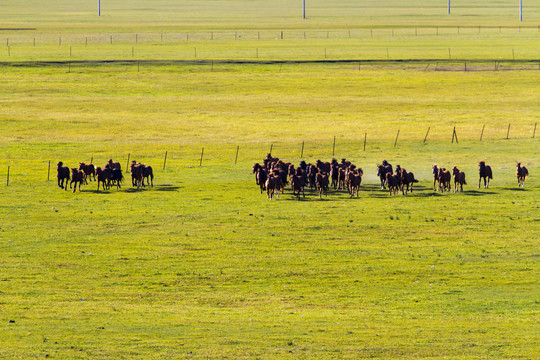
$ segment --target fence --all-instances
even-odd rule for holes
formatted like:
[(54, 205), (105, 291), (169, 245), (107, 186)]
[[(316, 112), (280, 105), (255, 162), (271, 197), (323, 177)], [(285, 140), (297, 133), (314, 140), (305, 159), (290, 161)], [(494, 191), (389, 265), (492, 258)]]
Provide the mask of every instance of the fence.
[[(448, 143), (457, 145), (469, 142), (480, 142), (485, 141), (484, 134), (487, 126), (483, 124), (481, 130), (478, 131), (477, 137), (469, 132), (468, 137), (464, 137), (458, 140), (459, 128), (453, 127), (451, 131), (448, 131)], [(403, 134), (400, 129), (397, 130), (395, 138), (387, 142), (386, 148), (389, 150), (395, 148), (399, 149), (400, 141), (417, 142), (425, 144), (431, 141), (429, 137), (431, 127), (428, 127), (424, 137), (411, 139), (410, 137), (405, 139)], [(267, 153), (272, 153), (275, 151), (283, 151), (284, 149), (277, 147), (275, 143), (270, 142), (266, 148), (259, 146), (256, 152), (251, 149), (245, 151), (246, 156), (241, 160), (245, 161), (260, 161), (263, 156)], [(518, 135), (511, 132), (512, 124), (500, 130), (501, 135), (504, 131), (505, 135), (491, 140), (501, 140), (520, 139), (528, 137), (534, 139), (536, 134), (537, 122), (530, 126), (530, 135), (523, 134), (522, 130)], [(192, 149), (186, 152), (191, 155), (182, 154), (185, 156), (191, 158), (189, 167), (201, 167), (205, 165), (205, 153), (208, 157), (208, 147), (202, 147), (200, 151), (200, 157), (197, 157), (195, 149)], [(328, 154), (327, 156), (336, 156), (336, 148), (340, 148), (340, 140), (335, 136), (327, 143), (325, 151), (325, 145), (317, 144), (317, 149)], [(302, 140), (295, 151), (289, 143), (286, 150), (290, 154), (289, 158), (304, 159), (304, 152), (307, 146), (314, 145)], [(236, 165), (244, 147), (249, 147), (249, 145), (237, 145), (231, 147), (227, 153), (230, 157), (229, 164)], [(159, 169), (166, 170), (167, 160), (171, 152), (167, 150), (162, 153), (162, 163), (160, 163), (157, 156), (152, 156), (153, 163), (151, 164), (155, 170)], [(364, 132), (363, 141), (356, 141), (354, 146), (360, 151), (366, 152), (370, 150), (369, 132)], [(51, 161), (49, 160), (43, 167), (43, 179), (51, 180)], [(124, 172), (129, 173), (130, 159), (133, 159), (132, 153), (128, 153), (125, 159), (118, 159), (121, 165), (125, 164)], [(10, 173), (13, 174), (14, 165), (7, 165), (6, 178), (6, 186), (10, 186)], [(377, 140), (377, 151), (380, 151), (382, 142)], [(89, 159), (85, 160), (93, 164), (94, 156), (92, 155)], [(224, 159), (224, 154), (220, 154), (220, 158)], [(525, 129), (522, 124), (519, 129)], [(440, 139), (436, 140), (440, 143)]]
[(46, 45), (81, 45), (88, 46), (94, 44), (115, 44), (119, 43), (130, 44), (163, 44), (210, 41), (243, 41), (306, 40), (367, 39), (378, 38), (413, 37), (450, 36), (490, 35), (497, 35), (520, 34), (527, 35), (540, 33), (540, 25), (516, 26), (447, 26), (385, 27), (333, 30), (267, 30), (257, 31), (253, 30), (209, 31), (180, 32), (176, 33), (165, 32), (155, 33), (121, 33), (67, 34), (44, 34), (20, 33), (5, 34), (2, 41), (6, 46), (15, 45), (35, 46)]

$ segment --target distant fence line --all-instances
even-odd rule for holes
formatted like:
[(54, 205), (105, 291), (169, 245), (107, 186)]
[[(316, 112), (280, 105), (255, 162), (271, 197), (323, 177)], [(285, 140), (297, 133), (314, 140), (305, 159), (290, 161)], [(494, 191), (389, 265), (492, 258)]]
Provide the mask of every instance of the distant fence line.
[(219, 66), (236, 65), (279, 65), (276, 71), (281, 72), (284, 65), (327, 65), (340, 66), (339, 70), (349, 70), (360, 71), (368, 69), (393, 69), (423, 71), (462, 71), (466, 72), (483, 71), (523, 71), (540, 70), (540, 59), (437, 59), (350, 59), (338, 60), (334, 59), (290, 60), (247, 59), (211, 60), (90, 60), (29, 61), (0, 61), (0, 66), (21, 68), (22, 67), (39, 68), (56, 67), (68, 73), (74, 70), (107, 65), (112, 66), (124, 67), (127, 72), (136, 71), (151, 71), (152, 67), (167, 66), (181, 66), (206, 67), (211, 71), (219, 71)]
[(367, 39), (377, 37), (401, 37), (405, 36), (412, 37), (452, 35), (466, 35), (487, 33), (496, 34), (531, 32), (540, 33), (540, 25), (514, 26), (496, 26), (486, 25), (472, 26), (427, 26), (405, 27), (379, 27), (342, 30), (263, 30), (259, 31), (253, 30), (227, 30), (180, 32), (138, 33), (74, 34), (31, 34), (27, 32), (20, 34), (7, 30), (0, 30), (7, 33), (3, 35), (3, 42), (6, 46), (15, 45), (26, 45), (30, 46), (49, 45), (90, 45), (94, 43), (127, 43), (136, 44), (140, 43), (161, 44), (196, 41), (261, 40), (312, 40), (335, 39)]
[[(200, 157), (196, 160), (197, 154), (194, 150), (190, 157), (192, 164), (188, 167), (195, 167), (198, 160), (198, 167), (202, 167), (205, 153), (205, 147), (203, 146), (200, 153)], [(281, 156), (284, 158), (293, 158), (304, 159), (304, 153), (306, 141), (302, 141), (298, 143), (298, 154), (288, 154), (291, 156)], [(235, 165), (237, 164), (241, 148), (240, 144), (233, 147), (231, 145), (231, 164)], [(150, 164), (156, 169), (166, 170), (167, 158), (170, 153), (166, 150), (163, 154), (163, 163), (158, 163)], [(336, 157), (336, 136), (333, 136), (333, 142), (328, 141), (328, 156)], [(398, 148), (400, 131), (398, 128), (394, 141), (388, 143), (388, 149)], [(275, 143), (269, 142), (267, 151), (260, 146), (262, 153), (260, 155), (261, 159), (267, 153), (273, 154)], [(126, 159), (114, 159), (119, 160), (120, 164), (126, 163), (126, 167), (122, 171), (129, 173), (130, 158), (132, 154), (128, 153)], [(454, 126), (451, 133), (451, 141), (449, 136), (449, 142), (459, 144), (458, 137), (458, 132)], [(44, 171), (47, 181), (51, 181), (51, 161), (49, 160)], [(498, 139), (518, 139), (520, 137), (510, 136), (511, 124), (510, 122), (506, 128), (506, 137), (501, 137)], [(368, 139), (368, 132), (365, 132), (363, 140), (363, 152), (367, 151)], [(10, 171), (13, 166), (7, 166), (6, 187), (10, 185)], [(431, 127), (428, 127), (422, 142), (424, 144), (429, 141), (428, 137)], [(486, 125), (484, 124), (479, 135), (479, 142), (482, 142)], [(532, 138), (535, 138), (537, 127), (536, 122), (532, 128)], [(248, 160), (255, 161), (253, 152), (250, 152), (251, 156)], [(291, 153), (291, 145), (289, 144), (286, 149)], [(93, 163), (94, 157), (93, 154), (90, 159), (90, 163)], [(469, 131), (469, 136), (466, 140), (471, 141), (470, 137), (471, 133)], [(156, 155), (153, 155), (154, 160), (158, 158)], [(358, 149), (362, 148), (359, 144)], [(379, 146), (376, 150), (380, 150)], [(28, 171), (25, 167), (24, 171)], [(233, 152), (236, 155), (232, 156)]]

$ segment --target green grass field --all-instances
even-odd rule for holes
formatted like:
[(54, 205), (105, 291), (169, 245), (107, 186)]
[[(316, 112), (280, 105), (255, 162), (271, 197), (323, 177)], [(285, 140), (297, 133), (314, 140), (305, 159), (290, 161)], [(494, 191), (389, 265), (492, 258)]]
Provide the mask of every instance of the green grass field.
[[(1, 3), (0, 10), (7, 15), (0, 34), (12, 44), (0, 51), (0, 358), (113, 359), (364, 359), (539, 359), (540, 268), (539, 264), (540, 212), (538, 128), (540, 73), (535, 66), (512, 63), (512, 48), (516, 60), (536, 60), (540, 35), (534, 27), (540, 21), (539, 4), (527, 4), (526, 29), (518, 30), (517, 3), (498, 2), (486, 9), (480, 2), (456, 4), (451, 18), (446, 15), (446, 4), (424, 6), (418, 1), (388, 3), (387, 7), (366, 2), (312, 2), (307, 21), (291, 2), (102, 2), (103, 17), (95, 17), (96, 5), (77, 1), (45, 5), (35, 1)], [(313, 191), (298, 201), (289, 190), (273, 201), (260, 194), (250, 167), (272, 148), (272, 154), (290, 162), (331, 160), (335, 136), (335, 158), (347, 158), (363, 168), (365, 174), (358, 199), (334, 190), (320, 201)], [(55, 165), (60, 160), (70, 167), (91, 160), (102, 167), (110, 157), (126, 166), (128, 157), (154, 166), (154, 188), (134, 189), (127, 178), (121, 190), (98, 191), (94, 181), (75, 194), (57, 187)], [(392, 196), (379, 189), (375, 166), (384, 159), (412, 171), (420, 181), (413, 194)], [(431, 164), (457, 166), (468, 175), (464, 194), (433, 192)], [(490, 189), (478, 189), (477, 164), (482, 159), (495, 169)], [(523, 188), (516, 187), (515, 162), (521, 161), (531, 173)], [(447, 62), (449, 47), (453, 58), (482, 59), (464, 71), (462, 61)], [(174, 34), (200, 34), (188, 41)], [(226, 38), (238, 31), (250, 39)], [(504, 59), (498, 72), (490, 60)], [(360, 66), (358, 60), (385, 60)], [(387, 61), (394, 59), (418, 59), (407, 63)], [(325, 62), (324, 49), (328, 60), (357, 60), (349, 62)], [(451, 142), (454, 126), (460, 143)], [(215, 31), (215, 40), (202, 37)]]

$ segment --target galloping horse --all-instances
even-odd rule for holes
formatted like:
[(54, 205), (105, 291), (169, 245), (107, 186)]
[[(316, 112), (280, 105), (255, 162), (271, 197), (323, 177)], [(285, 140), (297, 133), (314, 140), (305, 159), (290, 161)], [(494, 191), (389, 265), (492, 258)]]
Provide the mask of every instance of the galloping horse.
[(354, 195), (355, 190), (357, 198), (359, 194), (359, 190), (362, 180), (363, 170), (360, 168), (354, 170), (350, 170), (347, 177), (348, 188), (350, 196), (353, 197)]
[(450, 191), (451, 187), (450, 183), (451, 179), (451, 175), (449, 171), (444, 168), (439, 168), (438, 179), (438, 188), (442, 193), (446, 190)]
[(102, 170), (100, 166), (96, 168), (97, 180), (98, 185), (97, 190), (99, 191), (100, 182), (101, 184), (102, 182), (103, 190), (107, 190), (109, 187), (108, 181), (110, 176), (111, 176), (110, 169), (106, 168)]
[(86, 179), (84, 172), (76, 168), (72, 168), (71, 171), (72, 171), (71, 176), (70, 189), (72, 188), (72, 184), (75, 183), (75, 185), (73, 188), (73, 192), (74, 194), (77, 188), (77, 182), (79, 186), (79, 192), (81, 191), (80, 188), (83, 183), (85, 183)]
[(387, 173), (392, 174), (392, 167), (390, 164), (384, 165), (384, 161), (382, 165), (377, 165), (377, 176), (379, 176), (381, 183), (381, 189), (386, 189), (385, 184), (387, 183), (386, 181), (386, 177)]
[(79, 170), (83, 171), (86, 177), (85, 182), (87, 185), (87, 178), (90, 178), (91, 181), (93, 176), (95, 182), (96, 178), (96, 175), (95, 168), (93, 164), (86, 164), (83, 162), (81, 162), (79, 168)]
[(524, 187), (524, 182), (526, 177), (528, 177), (529, 173), (526, 167), (522, 166), (521, 167), (521, 163), (517, 163), (517, 168), (516, 173), (518, 182), (518, 186)]
[[(58, 186), (65, 190), (67, 190), (67, 184), (70, 179), (70, 170), (68, 167), (64, 167), (62, 162), (58, 162), (57, 167), (57, 174)], [(64, 179), (65, 181), (65, 186), (64, 183)]]
[(410, 192), (413, 192), (413, 184), (418, 182), (417, 178), (416, 180), (413, 173), (412, 172), (408, 172), (403, 168), (402, 167), (400, 171), (401, 173), (402, 191), (405, 195), (410, 189)]
[(484, 188), (488, 188), (489, 186), (489, 180), (493, 178), (492, 171), (491, 167), (486, 165), (484, 161), (480, 161), (479, 164), (479, 183), (478, 188), (480, 188), (480, 186), (482, 178), (484, 179)]
[(315, 180), (317, 189), (319, 194), (319, 197), (321, 200), (323, 192), (326, 197), (328, 192), (329, 182), (328, 175), (320, 172), (316, 174), (316, 178)]
[(465, 173), (461, 171), (455, 166), (454, 165), (452, 171), (454, 178), (454, 182), (455, 188), (454, 192), (458, 192), (458, 183), (460, 186), (460, 191), (463, 192), (463, 185), (467, 185), (465, 178)]
[(387, 172), (389, 173), (386, 173), (386, 182), (389, 190), (389, 194), (392, 195), (392, 192), (395, 196), (399, 189), (399, 179), (397, 175), (393, 175), (391, 172)]
[(439, 169), (435, 163), (432, 167), (433, 181), (433, 189), (436, 190), (436, 183), (438, 182), (439, 178)]

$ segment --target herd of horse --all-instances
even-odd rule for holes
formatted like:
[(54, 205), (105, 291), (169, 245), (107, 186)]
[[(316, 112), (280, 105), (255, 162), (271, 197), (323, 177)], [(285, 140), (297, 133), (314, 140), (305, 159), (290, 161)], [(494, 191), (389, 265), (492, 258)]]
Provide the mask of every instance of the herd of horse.
[(308, 164), (302, 160), (297, 168), (292, 163), (284, 162), (278, 158), (273, 158), (269, 153), (266, 157), (261, 164), (255, 163), (252, 170), (255, 175), (257, 185), (260, 187), (261, 194), (266, 191), (267, 197), (271, 199), (284, 192), (285, 186), (290, 184), (294, 195), (298, 197), (302, 196), (305, 197), (305, 187), (312, 189), (316, 189), (320, 198), (327, 196), (329, 188), (332, 187), (337, 190), (342, 189), (347, 191), (351, 197), (358, 196), (363, 174), (363, 170), (345, 159), (342, 159), (340, 164), (335, 158), (330, 162), (323, 162), (319, 160), (314, 164)]
[[(70, 169), (61, 162), (57, 163), (57, 176), (58, 186), (67, 191), (67, 186), (69, 181), (69, 187), (75, 192), (78, 186), (81, 192), (81, 185), (87, 185), (89, 180), (97, 181), (97, 190), (99, 191), (101, 185), (103, 190), (107, 190), (114, 186), (119, 190), (124, 179), (120, 163), (109, 159), (107, 164), (103, 167), (97, 167), (92, 164), (79, 163), (79, 167)], [(153, 171), (151, 167), (132, 160), (130, 168), (131, 171), (132, 185), (138, 188), (145, 185), (145, 179), (147, 184), (153, 186)]]
[[(294, 196), (305, 197), (304, 188), (316, 189), (320, 198), (328, 193), (328, 189), (332, 186), (335, 190), (346, 189), (351, 197), (358, 196), (363, 174), (362, 169), (343, 158), (339, 163), (335, 158), (328, 162), (317, 160), (315, 164), (309, 164), (302, 160), (297, 168), (291, 163), (275, 158), (269, 153), (262, 162), (253, 164), (252, 172), (255, 176), (256, 183), (260, 188), (261, 195), (264, 191), (271, 200), (284, 192), (286, 186), (290, 184)], [(418, 182), (413, 173), (398, 165), (394, 169), (392, 165), (385, 160), (377, 167), (377, 175), (380, 179), (380, 185), (382, 190), (388, 189), (390, 195), (394, 195), (400, 192), (404, 195), (413, 191), (413, 185)], [(452, 191), (451, 181), (454, 180), (453, 192), (463, 192), (463, 185), (467, 184), (464, 172), (453, 166), (451, 171), (433, 164), (432, 169), (434, 191), (448, 192)], [(479, 161), (479, 189), (483, 178), (485, 188), (489, 188), (489, 183), (493, 176), (492, 168), (483, 161)], [(525, 167), (518, 163), (516, 173), (518, 181), (518, 186), (523, 187), (525, 179), (530, 174)]]

